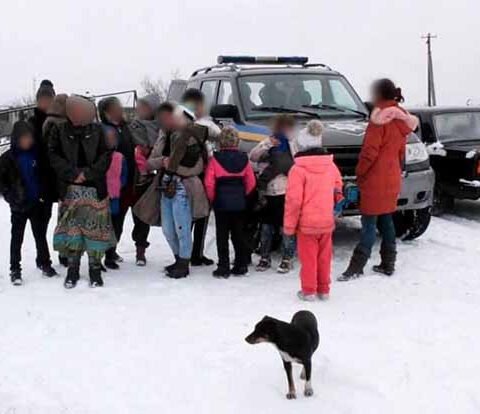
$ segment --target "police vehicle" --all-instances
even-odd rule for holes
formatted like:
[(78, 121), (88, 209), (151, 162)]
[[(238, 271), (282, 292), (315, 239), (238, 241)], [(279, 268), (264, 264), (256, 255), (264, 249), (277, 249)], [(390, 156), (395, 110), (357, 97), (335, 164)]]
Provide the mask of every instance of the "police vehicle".
[[(168, 96), (168, 100), (179, 101), (185, 88), (198, 88), (204, 93), (212, 118), (221, 125), (233, 125), (239, 132), (243, 150), (247, 151), (271, 134), (267, 124), (274, 114), (284, 113), (294, 115), (301, 125), (312, 119), (320, 119), (325, 125), (323, 141), (326, 148), (332, 153), (348, 187), (355, 186), (355, 171), (369, 115), (368, 108), (345, 77), (325, 64), (309, 63), (307, 57), (264, 57), (242, 56), (219, 56), (217, 64), (195, 70), (189, 80), (173, 80)], [(398, 212), (394, 215), (398, 234), (405, 239), (414, 239), (424, 233), (430, 223), (434, 178), (425, 145), (412, 133), (408, 140), (402, 190), (398, 203)], [(343, 215), (359, 215), (358, 203), (350, 203)]]

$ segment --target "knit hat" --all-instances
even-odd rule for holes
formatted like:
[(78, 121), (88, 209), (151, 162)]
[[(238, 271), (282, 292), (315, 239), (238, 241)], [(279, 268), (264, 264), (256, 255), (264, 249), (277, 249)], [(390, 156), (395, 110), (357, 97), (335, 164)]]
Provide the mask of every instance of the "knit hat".
[(37, 102), (40, 98), (44, 97), (48, 97), (52, 98), (55, 97), (56, 93), (55, 92), (53, 83), (49, 80), (47, 79), (41, 81), (39, 88), (37, 91), (36, 96)]
[(239, 143), (239, 136), (237, 131), (234, 127), (227, 126), (222, 129), (222, 130), (219, 137), (219, 143), (221, 148), (234, 148), (238, 147)]
[(300, 151), (306, 151), (311, 149), (320, 148), (322, 147), (322, 140), (323, 124), (317, 120), (313, 120), (308, 123), (306, 127), (299, 132), (297, 139), (297, 144)]

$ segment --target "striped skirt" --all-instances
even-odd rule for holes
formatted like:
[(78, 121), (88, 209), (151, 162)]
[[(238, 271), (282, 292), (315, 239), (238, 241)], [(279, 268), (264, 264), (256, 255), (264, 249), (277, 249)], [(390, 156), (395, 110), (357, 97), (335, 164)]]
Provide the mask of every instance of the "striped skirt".
[(54, 249), (64, 256), (70, 255), (74, 253), (79, 254), (86, 252), (91, 256), (101, 258), (108, 249), (116, 245), (116, 241), (111, 220), (108, 198), (100, 201), (97, 198), (96, 188), (73, 185), (68, 188), (66, 197), (61, 203), (59, 207), (59, 220), (54, 235)]

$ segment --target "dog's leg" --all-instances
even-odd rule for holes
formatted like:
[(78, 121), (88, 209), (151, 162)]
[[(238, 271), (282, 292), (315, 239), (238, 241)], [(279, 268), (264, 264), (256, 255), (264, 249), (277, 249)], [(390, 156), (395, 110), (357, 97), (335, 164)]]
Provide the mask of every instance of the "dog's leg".
[(305, 368), (303, 367), (301, 372), (300, 377), (301, 380), (305, 380), (306, 378)]
[(289, 390), (286, 396), (288, 400), (289, 399), (295, 399), (296, 397), (296, 391), (292, 373), (292, 363), (290, 362), (283, 361), (283, 363), (287, 376), (287, 378)]
[(305, 384), (304, 395), (308, 397), (313, 396), (314, 391), (313, 390), (311, 383), (311, 360), (309, 360), (303, 362), (305, 374)]

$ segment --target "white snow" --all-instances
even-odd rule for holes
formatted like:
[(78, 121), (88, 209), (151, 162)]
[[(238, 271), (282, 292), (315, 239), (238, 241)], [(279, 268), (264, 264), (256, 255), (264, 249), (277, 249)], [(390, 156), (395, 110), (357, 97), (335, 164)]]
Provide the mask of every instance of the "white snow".
[(468, 186), (478, 188), (480, 187), (480, 181), (476, 180), (471, 181), (471, 180), (460, 179), (459, 182)]
[[(152, 231), (148, 268), (136, 268), (133, 264), (134, 252), (127, 231), (119, 250), (126, 260), (121, 271), (107, 273), (105, 289), (90, 290), (84, 278), (75, 291), (64, 291), (61, 279), (44, 280), (35, 269), (32, 238), (27, 234), (24, 260), (25, 286), (11, 287), (8, 276), (9, 212), (3, 200), (0, 204), (3, 252), (0, 259), (0, 414), (177, 413), (181, 414), (292, 413), (338, 414), (355, 413), (433, 413), (480, 413), (480, 355), (479, 351), (480, 315), (480, 204), (460, 203), (460, 217), (434, 218), (429, 232), (419, 240), (399, 246), (398, 272), (392, 279), (371, 275), (350, 283), (334, 283), (330, 302), (300, 303), (295, 294), (299, 286), (297, 275), (255, 274), (242, 279), (214, 280), (207, 270), (195, 270), (189, 279), (178, 281), (167, 280), (159, 270), (171, 260), (159, 228)], [(320, 323), (321, 345), (314, 358), (313, 375), (314, 397), (306, 399), (301, 392), (300, 367), (296, 368), (298, 400), (286, 401), (287, 384), (279, 353), (270, 345), (249, 346), (243, 339), (265, 314), (287, 320), (302, 307), (314, 311)], [(346, 265), (358, 236), (358, 220), (349, 219), (341, 221), (335, 239), (334, 275), (338, 275)], [(214, 256), (214, 245), (210, 239), (209, 254)], [(377, 253), (371, 263), (378, 261)]]
[(468, 159), (471, 159), (475, 157), (478, 151), (476, 150), (472, 150), (468, 152), (465, 157)]

